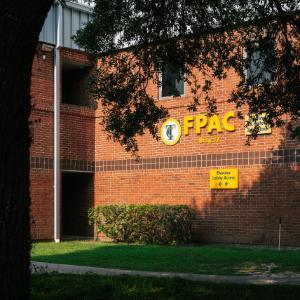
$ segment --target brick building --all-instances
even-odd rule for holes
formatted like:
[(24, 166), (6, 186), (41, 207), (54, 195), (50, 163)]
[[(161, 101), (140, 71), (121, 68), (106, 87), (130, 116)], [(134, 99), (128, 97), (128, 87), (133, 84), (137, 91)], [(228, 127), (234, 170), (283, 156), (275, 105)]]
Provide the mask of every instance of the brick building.
[[(89, 7), (69, 3), (63, 8), (57, 5), (50, 11), (43, 30), (33, 66), (31, 95), (33, 103), (32, 119), (36, 123), (32, 126), (31, 167), (32, 229), (33, 238), (58, 240), (70, 236), (93, 236), (93, 230), (87, 221), (87, 209), (95, 205), (120, 203), (189, 204), (196, 212), (193, 222), (194, 239), (199, 241), (276, 245), (278, 238), (278, 222), (282, 218), (282, 245), (300, 246), (300, 143), (290, 139), (286, 129), (265, 129), (249, 147), (245, 145), (246, 138), (245, 121), (237, 118), (235, 108), (224, 101), (239, 80), (233, 72), (225, 81), (215, 82), (213, 92), (218, 102), (218, 115), (208, 118), (199, 112), (192, 114), (186, 109), (192, 98), (189, 88), (172, 76), (172, 72), (166, 72), (161, 89), (154, 85), (149, 87), (149, 92), (163, 105), (169, 109), (172, 120), (162, 126), (162, 139), (156, 141), (147, 135), (139, 139), (139, 162), (123, 150), (121, 146), (108, 139), (100, 124), (101, 109), (89, 102), (87, 90), (88, 76), (91, 66), (84, 52), (79, 49), (70, 38), (90, 17)], [(174, 98), (171, 89), (176, 88), (182, 96)]]

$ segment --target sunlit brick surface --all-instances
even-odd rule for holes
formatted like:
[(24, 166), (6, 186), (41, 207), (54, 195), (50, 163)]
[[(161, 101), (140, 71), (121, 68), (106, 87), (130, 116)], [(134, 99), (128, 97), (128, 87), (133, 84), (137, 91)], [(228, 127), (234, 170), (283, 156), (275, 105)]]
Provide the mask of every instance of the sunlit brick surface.
[[(245, 145), (246, 139), (244, 121), (237, 118), (230, 120), (235, 126), (235, 131), (208, 134), (206, 128), (202, 129), (201, 135), (197, 135), (194, 128), (190, 129), (189, 136), (182, 136), (180, 142), (173, 146), (164, 145), (161, 140), (156, 141), (147, 134), (139, 139), (139, 160), (124, 151), (120, 145), (109, 140), (100, 124), (101, 116), (101, 109), (62, 104), (61, 109), (61, 170), (94, 173), (94, 205), (118, 203), (150, 203), (189, 204), (195, 211), (193, 226), (195, 239), (202, 241), (259, 244), (276, 245), (278, 234), (278, 220), (282, 216), (282, 245), (300, 246), (300, 143), (290, 139), (286, 129), (274, 129), (272, 134), (259, 136), (250, 146)], [(42, 53), (38, 52), (33, 66), (32, 85), (32, 93), (33, 104), (32, 119), (41, 119), (34, 127), (34, 142), (31, 148), (31, 179), (32, 215), (35, 222), (32, 228), (33, 236), (40, 239), (52, 238), (53, 232), (53, 52)], [(209, 190), (209, 169), (214, 168), (221, 168), (225, 166), (239, 169), (239, 190)], [(184, 98), (171, 98), (163, 101), (158, 99), (158, 88), (154, 85), (149, 85), (149, 91), (161, 105), (168, 107), (171, 117), (177, 119), (183, 127), (183, 117), (205, 112), (204, 104), (197, 113), (192, 113), (187, 110), (187, 105), (193, 100), (188, 88)], [(225, 102), (237, 82), (237, 76), (232, 72), (225, 81), (214, 82), (213, 94), (218, 101), (218, 113), (221, 119), (227, 111), (235, 111), (234, 107)], [(62, 49), (62, 59), (86, 63), (86, 57), (82, 52)], [(220, 142), (210, 144), (200, 143), (199, 138), (207, 138), (218, 135)], [(42, 54), (47, 55), (44, 61)]]

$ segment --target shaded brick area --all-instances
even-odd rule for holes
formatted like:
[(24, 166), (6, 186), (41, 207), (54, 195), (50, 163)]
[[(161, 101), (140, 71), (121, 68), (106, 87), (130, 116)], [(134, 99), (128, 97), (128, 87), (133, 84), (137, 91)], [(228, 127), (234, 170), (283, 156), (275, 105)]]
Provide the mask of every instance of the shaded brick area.
[(300, 208), (299, 204), (300, 186), (300, 170), (299, 165), (285, 164), (276, 164), (272, 165), (261, 165), (239, 166), (239, 188), (235, 190), (209, 190), (209, 175), (210, 167), (196, 168), (158, 169), (129, 171), (99, 172), (95, 174), (95, 200), (95, 205), (118, 204), (187, 204), (195, 211), (193, 222), (193, 238), (198, 241), (207, 242), (259, 244), (276, 246), (278, 241), (278, 226), (279, 218), (282, 217), (282, 245), (289, 246), (300, 246)]
[[(31, 158), (30, 162), (31, 170), (31, 197), (32, 237), (38, 239), (49, 239), (53, 238), (53, 185), (54, 127), (54, 56), (53, 47), (48, 47), (46, 51), (39, 45), (32, 67), (31, 94), (32, 100), (32, 104), (31, 120), (35, 123), (32, 127), (33, 138), (33, 142), (31, 146)], [(94, 168), (95, 146), (95, 113), (94, 109), (87, 106), (81, 106), (61, 104), (61, 126), (60, 130), (61, 144), (61, 164), (64, 170), (78, 172), (93, 172)], [(65, 49), (61, 49), (61, 59), (63, 63), (68, 60), (80, 64), (86, 65), (88, 62), (86, 55), (82, 52)]]
[(31, 208), (31, 233), (33, 239), (48, 239), (52, 237), (53, 233), (53, 196), (54, 198), (53, 190), (54, 178), (52, 170), (39, 169), (35, 169), (31, 168), (30, 175), (30, 181), (31, 199), (32, 203)]
[(95, 168), (95, 164), (93, 161), (79, 160), (71, 160), (63, 159), (61, 162), (61, 169), (64, 171), (69, 171), (67, 170), (74, 171), (81, 171), (90, 172), (94, 172)]
[[(79, 171), (94, 172), (95, 168), (95, 164), (93, 161), (79, 160), (72, 160), (62, 159), (61, 162), (61, 167), (62, 171)], [(30, 162), (30, 167), (33, 169), (53, 169), (53, 159), (51, 158), (37, 157), (31, 157)]]
[(52, 158), (36, 157), (31, 157), (30, 160), (30, 167), (33, 169), (53, 169), (53, 160)]

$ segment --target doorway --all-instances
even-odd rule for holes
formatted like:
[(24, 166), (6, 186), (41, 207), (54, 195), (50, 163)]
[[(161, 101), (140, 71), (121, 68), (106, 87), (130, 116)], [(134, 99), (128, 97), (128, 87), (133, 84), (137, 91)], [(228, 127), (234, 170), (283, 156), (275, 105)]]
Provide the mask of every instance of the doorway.
[(94, 206), (94, 175), (89, 173), (70, 173), (64, 172), (66, 173), (62, 173), (62, 238), (89, 238), (93, 237), (93, 226), (89, 225), (88, 220), (88, 209)]

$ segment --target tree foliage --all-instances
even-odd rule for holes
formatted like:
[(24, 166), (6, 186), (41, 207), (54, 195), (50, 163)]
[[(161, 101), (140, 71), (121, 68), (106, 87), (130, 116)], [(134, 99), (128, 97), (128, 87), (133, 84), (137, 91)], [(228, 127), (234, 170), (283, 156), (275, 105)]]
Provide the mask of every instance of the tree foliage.
[[(290, 121), (290, 130), (294, 136), (300, 136), (300, 128), (296, 121), (300, 112), (299, 102), (300, 46), (300, 35), (299, 0), (247, 0), (220, 0), (214, 1), (200, 0), (96, 0), (92, 20), (76, 36), (76, 41), (94, 57), (102, 58), (93, 81), (93, 95), (100, 100), (104, 110), (103, 124), (112, 137), (125, 145), (126, 149), (133, 151), (137, 150), (136, 136), (143, 134), (147, 129), (155, 138), (157, 134), (157, 122), (167, 116), (167, 111), (157, 103), (147, 90), (150, 81), (161, 86), (159, 73), (165, 65), (170, 63), (184, 72), (186, 81), (193, 94), (193, 101), (188, 108), (195, 111), (200, 105), (205, 104), (210, 114), (216, 111), (216, 99), (210, 95), (215, 81), (225, 79), (233, 69), (239, 76), (240, 80), (228, 100), (240, 108), (246, 106), (251, 114), (265, 113), (267, 122), (272, 126), (282, 126), (287, 114)], [(246, 77), (244, 72), (255, 64), (257, 71)], [(257, 136), (254, 127), (252, 137)], [(259, 52), (258, 59), (252, 60)]]

